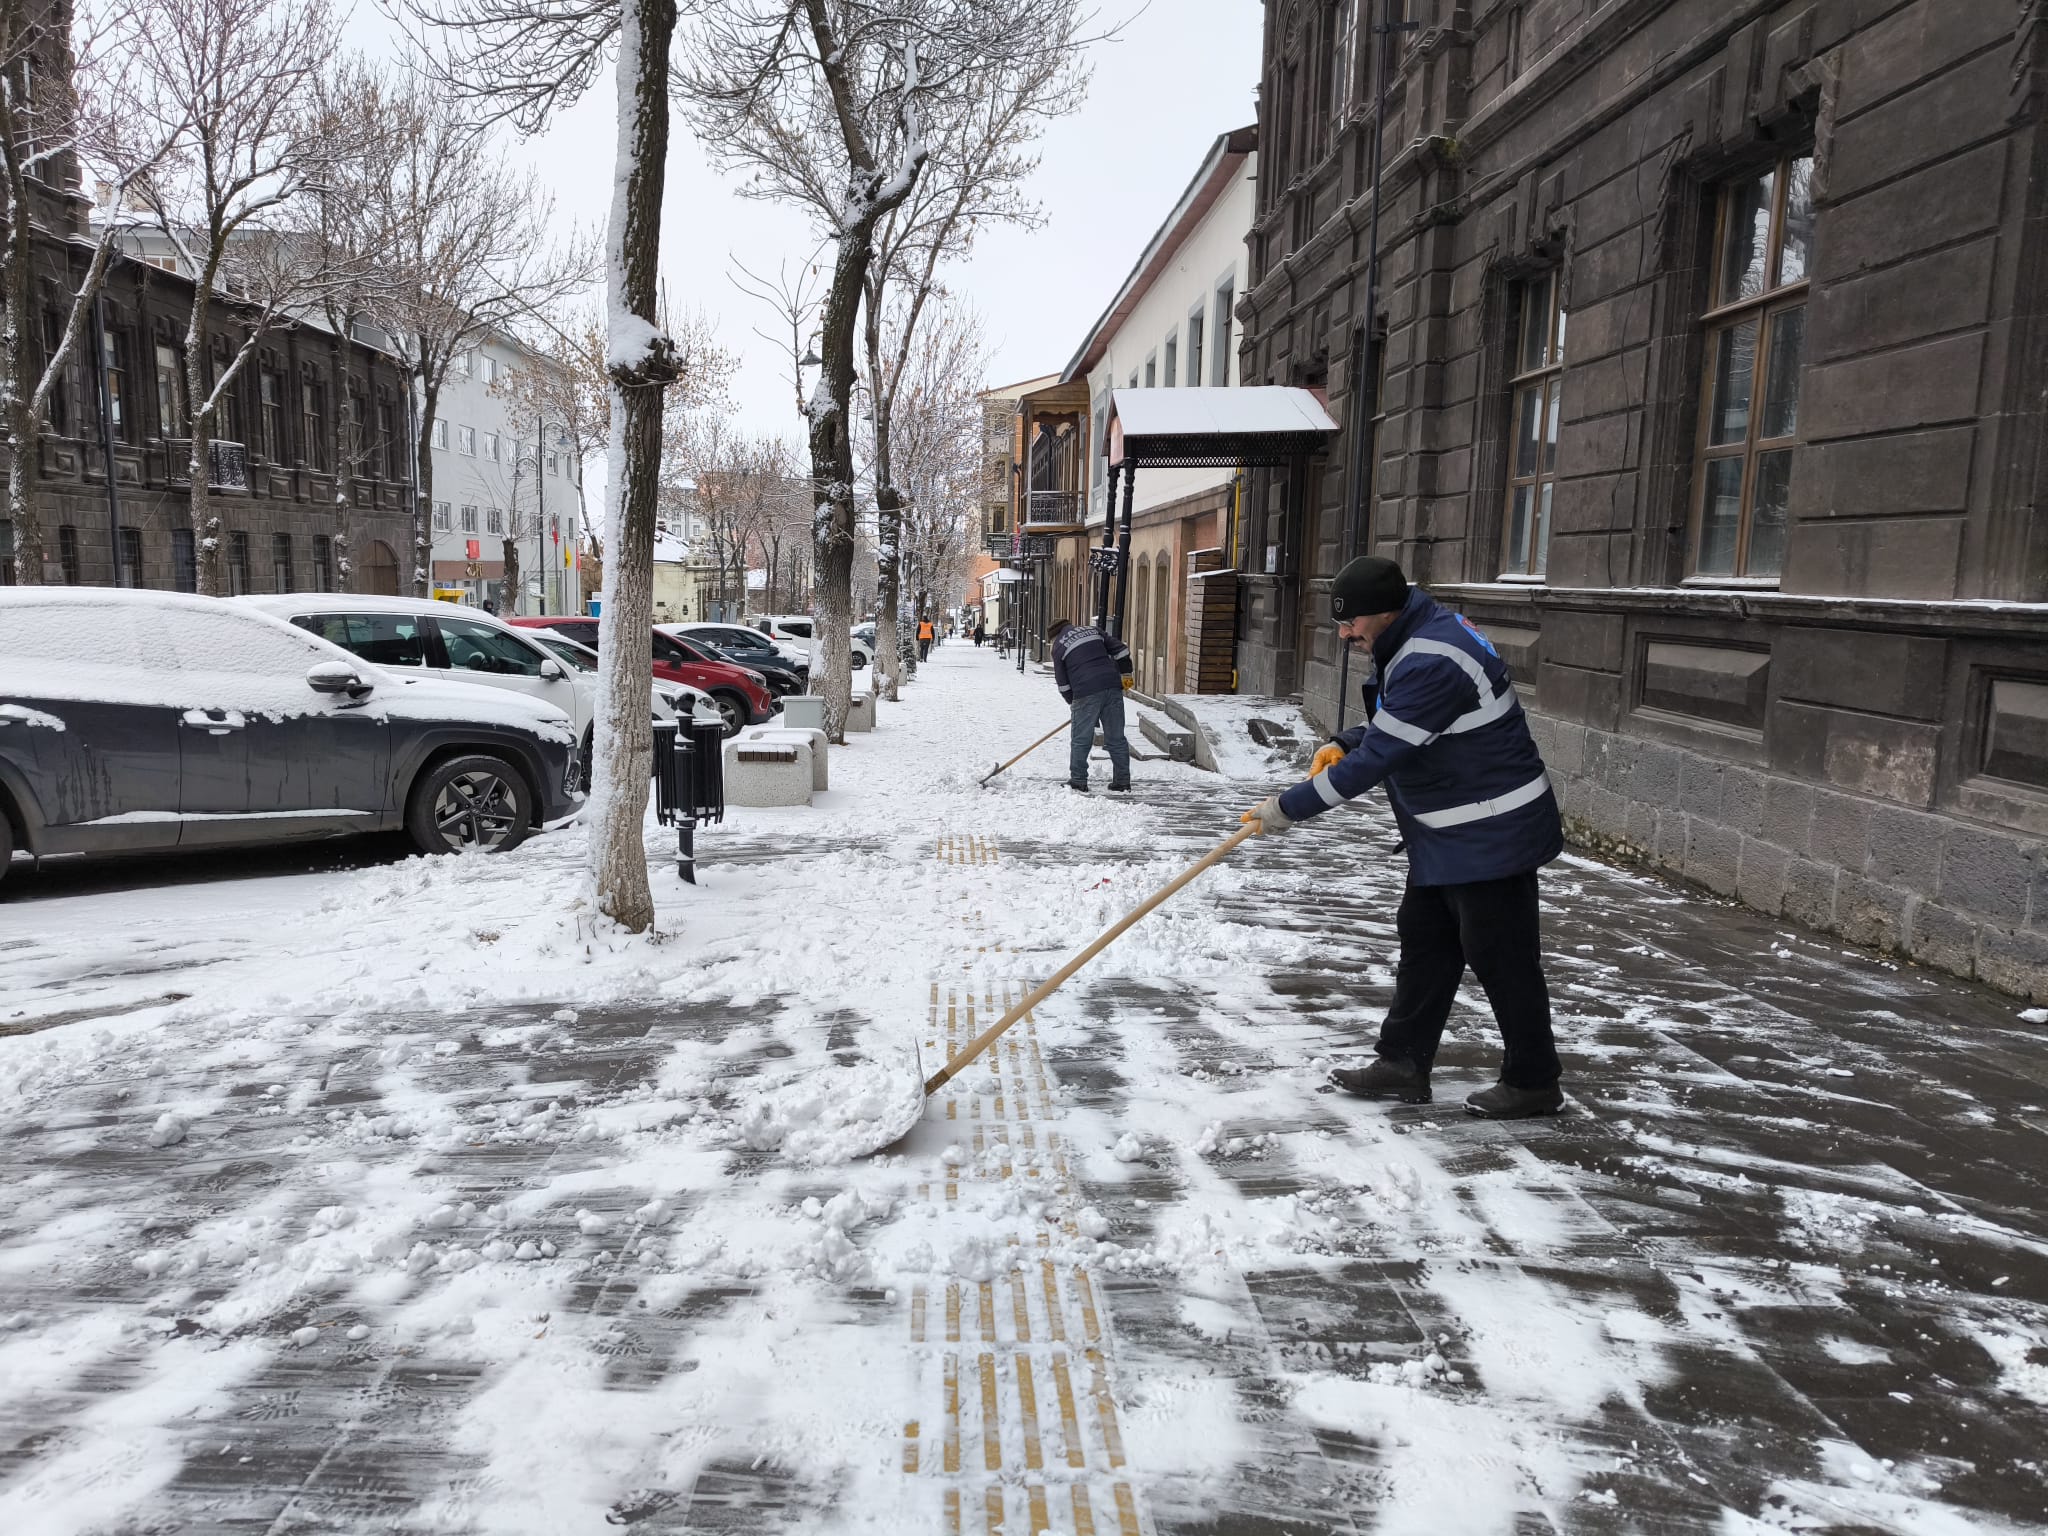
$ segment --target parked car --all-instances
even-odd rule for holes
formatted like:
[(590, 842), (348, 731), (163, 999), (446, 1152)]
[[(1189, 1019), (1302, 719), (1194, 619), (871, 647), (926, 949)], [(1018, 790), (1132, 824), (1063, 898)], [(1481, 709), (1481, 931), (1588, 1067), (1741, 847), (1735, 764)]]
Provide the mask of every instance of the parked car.
[[(703, 723), (716, 723), (723, 726), (724, 718), (709, 695), (687, 684), (657, 680), (653, 693), (678, 718), (690, 718)], [(598, 657), (594, 650), (571, 638), (548, 630), (528, 628), (521, 633), (578, 673), (594, 675), (598, 668)], [(655, 716), (657, 720), (665, 717), (657, 710)]]
[(757, 658), (778, 658), (808, 678), (808, 647), (777, 640), (744, 624), (697, 621), (660, 625), (665, 632), (685, 637), (698, 636), (741, 664), (755, 665)]
[[(572, 719), (578, 737), (582, 784), (587, 789), (596, 695), (596, 678), (569, 666), (498, 617), (441, 600), (325, 593), (247, 595), (230, 600), (262, 610), (317, 635), (370, 662), (391, 669), (412, 668), (533, 697), (561, 708)], [(672, 702), (660, 686), (650, 685), (650, 707), (654, 719), (670, 719), (687, 708)]]
[[(811, 656), (814, 640), (814, 622), (810, 615), (782, 615), (748, 618), (746, 624), (778, 641), (784, 641), (801, 648), (807, 661)], [(871, 637), (863, 639), (856, 630), (850, 633), (853, 667), (857, 669), (871, 665), (874, 653)]]
[[(671, 637), (655, 630), (650, 637), (653, 676), (671, 682), (686, 684), (707, 694), (724, 718), (728, 737), (747, 726), (771, 720), (779, 707), (765, 679), (758, 671), (698, 655)], [(521, 628), (544, 629), (564, 635), (596, 650), (600, 634), (600, 619), (586, 616), (560, 615), (513, 618), (507, 622)]]
[(391, 673), (251, 606), (164, 592), (64, 587), (0, 589), (0, 873), (17, 846), (38, 857), (276, 843), (403, 828), (422, 852), (511, 848), (538, 828), (570, 816), (577, 808), (575, 733), (567, 714), (550, 704), (461, 683)]
[[(714, 625), (663, 624), (656, 629), (707, 660), (735, 665), (760, 673), (776, 700), (805, 692), (808, 679), (808, 665), (790, 660), (765, 637), (753, 631)], [(751, 636), (759, 645), (729, 642), (721, 637), (734, 632)]]

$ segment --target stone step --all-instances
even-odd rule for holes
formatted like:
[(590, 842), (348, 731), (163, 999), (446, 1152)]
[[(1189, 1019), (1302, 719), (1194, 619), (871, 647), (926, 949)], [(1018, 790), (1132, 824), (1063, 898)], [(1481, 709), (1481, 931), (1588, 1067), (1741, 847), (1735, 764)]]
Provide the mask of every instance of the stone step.
[(1195, 737), (1192, 731), (1148, 712), (1140, 711), (1137, 716), (1141, 734), (1156, 747), (1161, 748), (1170, 760), (1193, 763), (1195, 756)]

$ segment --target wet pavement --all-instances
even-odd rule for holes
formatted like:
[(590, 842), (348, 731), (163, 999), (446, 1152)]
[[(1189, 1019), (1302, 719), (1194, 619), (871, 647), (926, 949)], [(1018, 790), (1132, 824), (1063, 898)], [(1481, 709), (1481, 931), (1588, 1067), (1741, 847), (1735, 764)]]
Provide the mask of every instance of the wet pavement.
[[(798, 1169), (730, 1134), (734, 1108), (794, 1060), (854, 1060), (873, 1005), (777, 991), (651, 1004), (279, 1013), (256, 1037), (109, 1046), (34, 1081), (0, 1123), (0, 1526), (12, 1532), (899, 1531), (1198, 1533), (2008, 1532), (2048, 1529), (2048, 1031), (2020, 1020), (2010, 1000), (1586, 861), (1565, 860), (1545, 876), (1546, 943), (1570, 1108), (1556, 1120), (1505, 1125), (1466, 1119), (1457, 1100), (1491, 1080), (1497, 1045), (1477, 991), (1462, 994), (1427, 1106), (1361, 1105), (1322, 1086), (1326, 1066), (1363, 1048), (1390, 993), (1400, 864), (1388, 828), (1367, 819), (1253, 845), (968, 1068), (894, 1156), (855, 1169)], [(931, 839), (915, 875), (934, 909), (922, 1047), (938, 1060), (1065, 955), (1017, 914), (1115, 858), (1032, 830), (1021, 795)], [(1143, 775), (1134, 809), (1159, 870), (1213, 845), (1255, 787)], [(800, 886), (819, 861), (872, 858), (888, 839), (860, 830), (801, 843), (728, 826), (717, 859)], [(180, 1139), (152, 1146), (161, 1103), (210, 1101)]]

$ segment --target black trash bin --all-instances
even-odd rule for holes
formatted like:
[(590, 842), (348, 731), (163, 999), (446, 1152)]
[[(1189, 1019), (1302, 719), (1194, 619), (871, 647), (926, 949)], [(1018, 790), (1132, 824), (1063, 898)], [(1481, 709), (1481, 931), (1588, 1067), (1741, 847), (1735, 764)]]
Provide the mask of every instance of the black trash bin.
[(703, 722), (687, 719), (654, 723), (654, 776), (659, 823), (678, 828), (678, 871), (686, 882), (695, 884), (694, 830), (700, 822), (722, 822), (724, 804), (722, 747), (724, 738), (722, 722)]

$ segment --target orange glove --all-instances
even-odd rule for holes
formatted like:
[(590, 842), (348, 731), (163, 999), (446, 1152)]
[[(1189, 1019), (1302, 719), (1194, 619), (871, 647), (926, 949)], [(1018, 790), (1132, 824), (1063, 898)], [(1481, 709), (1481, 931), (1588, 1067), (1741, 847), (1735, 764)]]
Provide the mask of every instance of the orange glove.
[(1333, 743), (1327, 743), (1316, 751), (1311, 763), (1311, 777), (1320, 775), (1343, 758), (1346, 754), (1343, 748)]
[(1127, 692), (1134, 688), (1135, 680), (1134, 676), (1126, 675), (1121, 678), (1121, 685), (1123, 690)]

